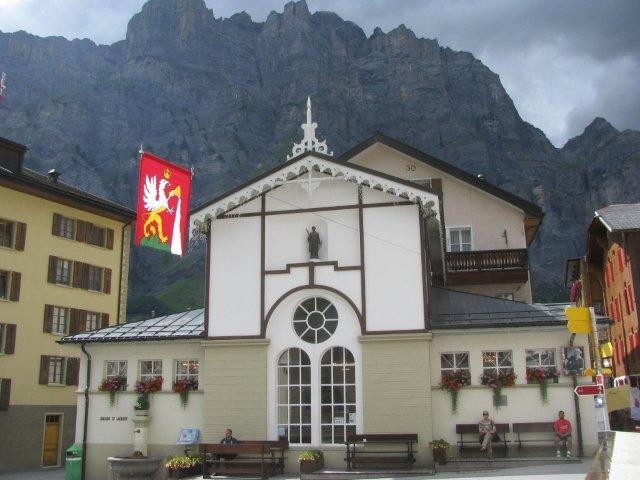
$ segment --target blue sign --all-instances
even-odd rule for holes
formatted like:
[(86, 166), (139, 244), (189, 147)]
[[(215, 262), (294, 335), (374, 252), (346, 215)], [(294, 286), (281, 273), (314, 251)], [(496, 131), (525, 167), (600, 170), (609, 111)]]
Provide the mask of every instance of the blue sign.
[(199, 429), (191, 429), (187, 428), (185, 429), (181, 429), (179, 439), (177, 443), (183, 445), (188, 445), (195, 444), (198, 442), (200, 431)]

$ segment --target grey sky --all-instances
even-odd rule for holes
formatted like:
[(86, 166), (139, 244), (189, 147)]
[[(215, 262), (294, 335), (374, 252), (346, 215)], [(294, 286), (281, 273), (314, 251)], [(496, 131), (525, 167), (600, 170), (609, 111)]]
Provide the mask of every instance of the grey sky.
[[(551, 141), (558, 146), (579, 133), (597, 116), (605, 117), (618, 129), (640, 129), (640, 1), (633, 0), (382, 0), (307, 0), (311, 12), (322, 10), (334, 11), (344, 19), (358, 24), (369, 36), (377, 25), (386, 32), (403, 23), (420, 37), (437, 38), (442, 46), (471, 52), (498, 74), (523, 118), (544, 131)], [(60, 35), (70, 38), (89, 38), (98, 43), (110, 43), (124, 39), (128, 20), (140, 10), (145, 0), (0, 0), (0, 32), (23, 30), (41, 36)], [(255, 21), (263, 21), (271, 10), (282, 12), (285, 0), (205, 0), (216, 17), (227, 17), (244, 9)]]

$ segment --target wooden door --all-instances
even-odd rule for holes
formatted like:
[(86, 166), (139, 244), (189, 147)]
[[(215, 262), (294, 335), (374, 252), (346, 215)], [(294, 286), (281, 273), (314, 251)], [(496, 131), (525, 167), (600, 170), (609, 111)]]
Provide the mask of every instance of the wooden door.
[(61, 422), (61, 415), (46, 415), (44, 429), (44, 437), (42, 457), (42, 466), (57, 466), (59, 463), (59, 445)]

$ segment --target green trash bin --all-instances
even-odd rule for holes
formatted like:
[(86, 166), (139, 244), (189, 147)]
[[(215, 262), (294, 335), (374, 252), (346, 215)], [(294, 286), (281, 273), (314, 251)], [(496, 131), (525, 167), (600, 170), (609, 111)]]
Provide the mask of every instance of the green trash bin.
[(81, 444), (74, 444), (66, 450), (65, 473), (64, 480), (81, 480), (82, 476), (82, 462), (83, 450)]

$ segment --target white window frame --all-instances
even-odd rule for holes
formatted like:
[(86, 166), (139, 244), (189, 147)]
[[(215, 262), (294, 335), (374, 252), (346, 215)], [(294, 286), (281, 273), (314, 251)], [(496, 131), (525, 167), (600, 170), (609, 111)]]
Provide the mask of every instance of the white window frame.
[[(185, 379), (194, 380), (198, 382), (198, 385), (200, 385), (199, 375), (200, 369), (199, 359), (180, 359), (174, 360), (174, 381), (184, 380)], [(186, 363), (187, 373), (181, 373), (180, 370), (181, 367), (185, 367)], [(191, 370), (192, 365), (196, 365), (196, 373), (192, 373)]]
[[(449, 371), (453, 372), (461, 370), (465, 370), (470, 373), (470, 356), (468, 351), (449, 351), (447, 352), (440, 352), (440, 369), (441, 373), (446, 371), (449, 372)], [(453, 355), (453, 365), (450, 367), (443, 367), (443, 355)], [(459, 365), (462, 363), (461, 356), (466, 354), (466, 360), (467, 366), (465, 367)]]
[[(561, 374), (561, 370), (558, 365), (557, 361), (558, 357), (558, 353), (556, 348), (550, 347), (543, 347), (539, 348), (525, 348), (525, 371), (530, 368), (555, 368), (559, 375)], [(544, 350), (553, 352), (553, 364), (544, 364), (540, 361), (540, 357), (535, 364), (528, 364), (530, 352), (540, 352)], [(555, 381), (557, 384), (557, 377)]]
[(51, 333), (58, 335), (66, 335), (69, 323), (70, 313), (70, 309), (66, 307), (53, 306), (52, 312)]
[[(121, 376), (128, 379), (127, 367), (128, 369), (128, 364), (127, 360), (106, 360), (104, 366), (105, 364), (105, 373), (104, 378), (106, 379)], [(116, 367), (115, 369), (110, 367)], [(110, 369), (112, 372), (110, 374)], [(115, 374), (113, 371), (115, 370)]]
[[(104, 268), (91, 265), (87, 265), (87, 290), (101, 292), (103, 289), (104, 272)], [(97, 286), (93, 284), (97, 282)]]
[[(353, 353), (347, 348), (339, 346), (334, 346), (326, 349), (320, 357), (320, 408), (321, 412), (320, 431), (321, 444), (325, 445), (344, 444), (348, 434), (356, 434), (357, 416), (357, 389), (355, 367), (355, 359)], [(353, 381), (347, 382), (346, 370), (351, 368)], [(328, 408), (331, 421), (327, 422), (323, 415)], [(323, 381), (324, 373), (328, 371), (330, 379), (328, 383)], [(334, 357), (340, 350), (342, 351), (342, 361)], [(323, 401), (327, 391), (331, 398), (329, 402)], [(337, 371), (339, 376), (342, 369), (342, 381), (335, 379)], [(323, 363), (326, 355), (331, 357), (329, 363)], [(347, 362), (347, 351), (352, 361)], [(335, 397), (340, 397), (340, 390), (342, 390), (341, 401)], [(337, 416), (342, 410), (342, 417)], [(331, 441), (325, 441), (328, 436)], [(347, 392), (351, 392), (350, 396)]]
[[(279, 354), (277, 361), (276, 385), (277, 397), (276, 404), (278, 433), (283, 432), (291, 445), (311, 445), (313, 441), (313, 424), (312, 411), (313, 407), (312, 382), (314, 371), (309, 354), (302, 348), (292, 347)], [(299, 353), (298, 363), (292, 363), (291, 355), (296, 349)], [(308, 391), (309, 402), (303, 402), (303, 388)], [(303, 380), (303, 369), (309, 369), (308, 382)], [(302, 442), (304, 435), (303, 431), (308, 429), (308, 442)], [(296, 429), (299, 433), (296, 437), (290, 433)], [(305, 356), (308, 363), (302, 363)], [(297, 371), (297, 375), (292, 375), (292, 371)], [(304, 411), (308, 412), (308, 418), (305, 414)], [(297, 437), (301, 441), (295, 441)]]
[[(473, 230), (471, 225), (465, 225), (461, 226), (450, 226), (446, 227), (447, 252), (451, 252), (455, 253), (459, 252), (472, 251), (474, 250), (473, 235)], [(457, 232), (459, 233), (465, 230), (469, 230), (470, 240), (468, 244), (469, 246), (469, 250), (458, 250), (454, 252), (452, 249), (451, 236), (451, 232)], [(467, 243), (460, 242), (459, 245), (467, 245)]]
[(75, 228), (76, 220), (72, 218), (63, 216), (61, 214), (60, 218), (59, 229), (60, 230), (56, 232), (56, 236), (58, 236), (69, 239), (74, 239)]
[[(55, 271), (54, 279), (56, 284), (65, 285), (70, 286), (71, 284), (73, 261), (61, 258), (56, 258), (54, 267)], [(66, 272), (66, 282), (65, 279), (65, 270)]]
[(48, 377), (47, 385), (64, 385), (65, 383), (66, 360), (65, 357), (57, 356), (49, 356)]
[(85, 320), (85, 331), (90, 331), (98, 329), (100, 327), (101, 317), (100, 313), (94, 312), (87, 312)]
[[(151, 360), (146, 359), (138, 361), (138, 380), (143, 381), (153, 380), (158, 377), (162, 377), (163, 365), (162, 360), (155, 359)], [(143, 373), (143, 365), (148, 363), (150, 368), (148, 373)]]
[[(482, 351), (483, 369), (483, 373), (492, 373), (494, 372), (498, 374), (502, 372), (514, 371), (513, 360), (513, 350), (509, 349), (510, 350), (486, 350)], [(495, 358), (496, 366), (485, 366), (485, 354), (494, 354)], [(510, 365), (500, 364), (499, 359), (500, 353), (509, 353)]]

